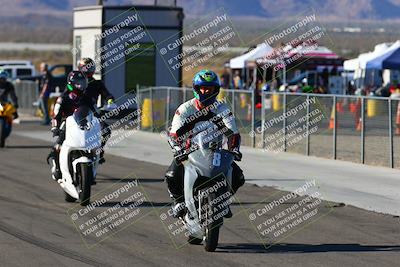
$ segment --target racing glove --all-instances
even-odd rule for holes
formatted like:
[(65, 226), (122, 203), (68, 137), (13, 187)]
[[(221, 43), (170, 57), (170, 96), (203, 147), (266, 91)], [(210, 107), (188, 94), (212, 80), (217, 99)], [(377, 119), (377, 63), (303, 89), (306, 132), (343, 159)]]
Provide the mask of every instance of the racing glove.
[(185, 154), (185, 150), (172, 138), (171, 137), (168, 141), (168, 142), (171, 147), (173, 151), (173, 155), (175, 160), (179, 163), (187, 159), (187, 155)]
[(228, 137), (228, 150), (230, 150), (235, 156), (235, 161), (241, 161), (242, 157), (242, 153), (240, 152), (240, 148), (241, 138), (240, 134), (234, 134)]
[(235, 148), (231, 151), (234, 153), (234, 160), (237, 161), (241, 161), (242, 157), (242, 154), (239, 150), (239, 148)]
[(188, 157), (188, 156), (185, 152), (184, 150), (178, 150), (180, 151), (176, 151), (174, 154), (174, 157), (177, 162), (180, 163), (183, 161), (185, 161)]
[(58, 127), (55, 126), (51, 128), (51, 132), (53, 133), (53, 137), (56, 137), (60, 135), (60, 131)]

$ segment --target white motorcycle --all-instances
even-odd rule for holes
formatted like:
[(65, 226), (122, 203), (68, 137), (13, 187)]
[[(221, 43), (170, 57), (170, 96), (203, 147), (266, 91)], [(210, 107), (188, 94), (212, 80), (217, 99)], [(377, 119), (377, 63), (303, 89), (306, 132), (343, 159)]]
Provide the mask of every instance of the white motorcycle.
[(184, 166), (184, 184), (185, 214), (181, 219), (189, 233), (188, 240), (189, 244), (200, 244), (204, 241), (205, 250), (210, 252), (215, 251), (218, 244), (219, 234), (219, 229), (223, 223), (223, 218), (230, 212), (229, 207), (231, 200), (232, 193), (229, 189), (231, 184), (232, 176), (232, 165), (234, 158), (234, 154), (227, 150), (222, 149), (222, 140), (216, 140), (208, 141), (206, 135), (198, 134), (191, 141), (192, 145), (188, 152), (186, 152), (179, 157), (187, 160), (183, 162)]
[(101, 126), (99, 120), (95, 117), (93, 112), (88, 107), (80, 107), (72, 115), (68, 117), (60, 128), (64, 127), (65, 135), (65, 139), (62, 144), (59, 156), (61, 174), (63, 178), (58, 181), (65, 194), (65, 200), (68, 202), (74, 202), (79, 199), (81, 205), (86, 205), (90, 203), (91, 187), (95, 180), (97, 168), (99, 164), (99, 154), (101, 147)]

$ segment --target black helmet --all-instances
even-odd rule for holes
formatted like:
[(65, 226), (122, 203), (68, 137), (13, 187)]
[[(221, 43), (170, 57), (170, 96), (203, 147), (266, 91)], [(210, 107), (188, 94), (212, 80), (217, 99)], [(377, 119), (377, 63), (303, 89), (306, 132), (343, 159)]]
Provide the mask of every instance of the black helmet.
[(80, 71), (73, 71), (69, 73), (67, 80), (67, 87), (68, 91), (73, 92), (79, 94), (83, 93), (83, 91), (87, 88), (88, 84), (88, 82), (86, 76)]
[(95, 73), (96, 67), (95, 62), (90, 58), (83, 58), (79, 61), (78, 66), (78, 70), (85, 74), (88, 77), (93, 77), (91, 76)]

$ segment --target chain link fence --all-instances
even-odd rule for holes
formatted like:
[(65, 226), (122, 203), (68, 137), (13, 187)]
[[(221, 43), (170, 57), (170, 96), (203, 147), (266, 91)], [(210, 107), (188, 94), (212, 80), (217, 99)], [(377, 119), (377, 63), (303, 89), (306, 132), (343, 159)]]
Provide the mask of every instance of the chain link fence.
[[(349, 161), (359, 163), (396, 168), (400, 168), (400, 100), (378, 97), (332, 95), (262, 92), (261, 97), (256, 95), (254, 91), (222, 89), (218, 97), (229, 105), (236, 118), (238, 127), (242, 137), (242, 145), (255, 147), (274, 152), (282, 151), (312, 156)], [(175, 112), (179, 105), (193, 97), (192, 88), (162, 87), (151, 87), (137, 89), (137, 95), (140, 100), (142, 112), (141, 121), (141, 130), (157, 132), (167, 130), (171, 123)]]
[(27, 114), (34, 115), (37, 107), (36, 107), (32, 104), (37, 101), (39, 97), (38, 83), (33, 81), (26, 81), (16, 80), (18, 81), (13, 82), (15, 89), (16, 94), (18, 98), (19, 109), (19, 113), (23, 113)]

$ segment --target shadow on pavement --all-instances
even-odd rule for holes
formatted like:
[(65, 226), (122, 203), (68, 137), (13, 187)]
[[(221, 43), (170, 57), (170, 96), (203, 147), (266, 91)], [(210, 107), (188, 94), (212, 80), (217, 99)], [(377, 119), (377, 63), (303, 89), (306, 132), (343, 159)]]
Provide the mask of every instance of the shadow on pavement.
[(302, 180), (296, 179), (282, 179), (276, 178), (278, 179), (270, 178), (260, 179), (256, 179), (246, 178), (246, 182), (251, 181), (283, 181), (294, 182), (292, 181), (297, 182), (302, 182)]
[[(163, 207), (171, 205), (171, 202), (151, 202), (145, 201), (138, 206), (143, 207)], [(120, 204), (120, 202), (118, 201), (110, 201), (108, 202), (107, 202), (97, 206), (98, 207), (113, 207), (118, 204)], [(135, 202), (127, 202), (129, 203), (124, 203), (124, 205), (120, 207), (128, 207), (135, 204)]]
[(125, 178), (101, 178), (102, 174), (101, 176), (96, 178), (96, 182), (101, 183), (123, 183), (132, 182), (137, 180), (140, 183), (149, 183), (164, 182), (164, 179), (158, 178), (147, 178), (143, 179)]
[(5, 149), (45, 149), (43, 148), (49, 149), (53, 147), (50, 145), (6, 145)]
[[(161, 207), (168, 206), (172, 204), (172, 199), (171, 202), (149, 202), (149, 201), (141, 203), (140, 206), (143, 207)], [(118, 201), (108, 201), (103, 204), (98, 206), (99, 207), (112, 207), (115, 205), (121, 203)], [(231, 207), (247, 205), (251, 205), (260, 204), (259, 202), (246, 202), (242, 203), (234, 203), (230, 204)], [(128, 206), (132, 204), (135, 204), (135, 202), (129, 202), (124, 204), (124, 206)], [(265, 202), (266, 204), (268, 203), (266, 202)]]
[(288, 244), (282, 243), (273, 245), (267, 249), (268, 243), (265, 248), (262, 243), (240, 243), (238, 244), (220, 244), (216, 252), (225, 253), (313, 253), (336, 252), (383, 252), (400, 251), (400, 245), (372, 245), (350, 244), (320, 244), (316, 245), (304, 244)]

